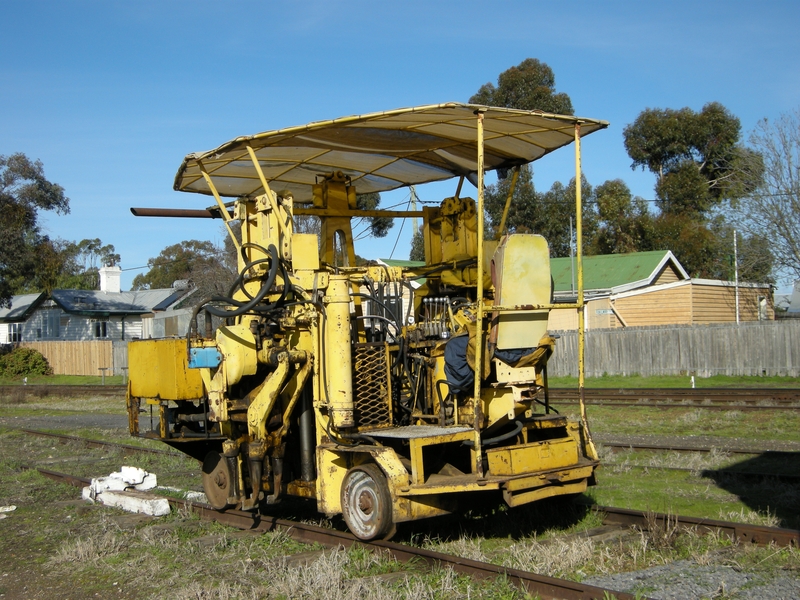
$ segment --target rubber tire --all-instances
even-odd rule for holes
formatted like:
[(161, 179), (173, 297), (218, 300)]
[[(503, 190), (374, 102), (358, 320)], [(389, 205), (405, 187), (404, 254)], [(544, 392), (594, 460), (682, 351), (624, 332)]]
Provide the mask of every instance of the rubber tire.
[(378, 538), (387, 540), (395, 531), (395, 525), (393, 521), (393, 504), (386, 477), (378, 466), (374, 464), (365, 464), (351, 468), (344, 477), (341, 492), (342, 513), (349, 529), (358, 538), (366, 541)]

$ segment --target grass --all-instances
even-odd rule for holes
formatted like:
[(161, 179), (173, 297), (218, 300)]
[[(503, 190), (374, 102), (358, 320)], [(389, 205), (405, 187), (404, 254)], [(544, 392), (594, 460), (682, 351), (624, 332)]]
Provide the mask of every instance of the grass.
[[(605, 375), (601, 377), (586, 377), (585, 384), (587, 388), (680, 388), (691, 387), (691, 375), (671, 376), (655, 376), (645, 377), (637, 375), (623, 376)], [(733, 387), (766, 387), (787, 388), (800, 387), (800, 378), (786, 377), (726, 376), (716, 375), (708, 378), (695, 377), (695, 387), (700, 388)], [(102, 380), (100, 376), (83, 376), (51, 375), (49, 376), (32, 376), (28, 378), (28, 384), (45, 385), (100, 385)], [(579, 385), (577, 377), (549, 377), (549, 384), (553, 387), (575, 388)], [(120, 385), (124, 383), (123, 377), (109, 375), (105, 377), (105, 385)], [(14, 378), (0, 377), (0, 385), (22, 385), (22, 378)]]
[[(19, 508), (2, 521), (0, 560), (0, 593), (12, 598), (46, 594), (50, 597), (187, 598), (450, 598), (525, 598), (505, 580), (476, 582), (447, 570), (425, 571), (361, 549), (329, 550), (300, 545), (281, 532), (257, 537), (198, 520), (190, 514), (176, 513), (161, 519), (139, 519), (110, 508), (83, 504), (76, 489), (55, 483), (21, 467), (33, 463), (86, 477), (106, 475), (126, 464), (157, 473), (160, 485), (200, 490), (199, 463), (186, 457), (142, 454), (125, 456), (121, 451), (28, 436), (0, 424), (0, 505), (16, 504)], [(705, 564), (734, 564), (760, 575), (800, 569), (800, 550), (754, 547), (733, 545), (729, 540), (663, 528), (648, 532), (632, 532), (604, 541), (586, 535), (601, 524), (598, 516), (560, 497), (510, 509), (497, 496), (477, 495), (461, 503), (470, 509), (451, 516), (401, 525), (397, 541), (543, 574), (581, 580), (590, 576), (646, 568), (682, 558)], [(799, 527), (800, 491), (796, 486), (727, 476), (716, 479), (702, 474), (710, 469), (773, 471), (800, 468), (790, 462), (770, 463), (717, 453), (694, 455), (628, 451), (614, 454), (600, 448), (605, 465), (598, 473), (599, 483), (582, 500), (659, 512)], [(784, 413), (712, 412), (689, 408), (664, 411), (648, 408), (589, 407), (594, 431), (691, 435), (757, 435), (761, 439), (800, 439), (800, 422)], [(0, 418), (61, 414), (125, 414), (122, 398), (61, 399), (47, 396), (12, 405), (0, 397)], [(86, 428), (61, 432), (93, 438), (165, 448), (147, 441), (132, 439), (119, 429)], [(310, 511), (310, 519), (325, 526), (342, 528), (341, 519), (328, 520)], [(693, 470), (673, 473), (655, 467), (681, 466)], [(291, 557), (308, 554), (300, 563)], [(298, 514), (286, 505), (284, 514)]]
[(592, 432), (619, 435), (715, 436), (725, 438), (743, 438), (754, 441), (800, 441), (800, 413), (796, 411), (764, 410), (758, 411), (713, 411), (694, 407), (664, 409), (640, 406), (614, 407), (595, 405), (588, 407), (588, 416)]

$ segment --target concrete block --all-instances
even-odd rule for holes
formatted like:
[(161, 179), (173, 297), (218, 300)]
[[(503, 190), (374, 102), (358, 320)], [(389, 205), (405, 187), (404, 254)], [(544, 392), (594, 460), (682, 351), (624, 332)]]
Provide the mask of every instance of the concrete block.
[(187, 491), (185, 494), (185, 499), (191, 502), (195, 502), (207, 504), (208, 500), (204, 492)]
[(146, 490), (155, 488), (157, 485), (157, 480), (156, 475), (148, 472), (140, 468), (127, 466), (123, 466), (119, 472), (110, 474), (110, 477), (117, 478), (138, 490)]
[(85, 500), (90, 500), (94, 501), (98, 495), (110, 491), (123, 491), (132, 488), (141, 491), (151, 490), (157, 486), (157, 479), (156, 475), (136, 467), (123, 466), (119, 472), (112, 473), (107, 477), (93, 478), (89, 487), (83, 489), (82, 496)]
[(139, 491), (106, 491), (96, 496), (96, 500), (107, 506), (114, 506), (130, 512), (138, 513), (155, 516), (162, 516), (170, 513), (169, 499)]
[(83, 497), (89, 499), (94, 500), (97, 495), (107, 491), (123, 491), (129, 486), (121, 479), (108, 476), (110, 477), (93, 478), (88, 489), (89, 489), (88, 496), (84, 492)]

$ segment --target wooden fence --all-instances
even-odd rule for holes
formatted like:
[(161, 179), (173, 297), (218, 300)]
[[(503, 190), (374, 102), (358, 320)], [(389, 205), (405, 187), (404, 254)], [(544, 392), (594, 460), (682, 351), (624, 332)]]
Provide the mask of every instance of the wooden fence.
[(113, 342), (109, 339), (99, 341), (56, 341), (34, 342), (21, 342), (21, 346), (35, 349), (43, 354), (56, 375), (80, 375), (101, 376), (100, 368), (108, 368), (107, 375), (111, 375), (115, 367), (114, 363)]
[[(697, 375), (703, 377), (714, 375), (749, 376), (800, 376), (800, 322), (787, 320), (696, 326), (641, 327), (623, 329), (590, 330), (586, 332), (585, 367), (587, 376), (596, 377), (604, 375)], [(565, 375), (577, 376), (577, 332), (559, 332), (555, 352), (548, 365), (549, 374), (554, 376)]]
[[(599, 329), (586, 332), (586, 375), (592, 377), (611, 375), (697, 375), (703, 377), (718, 374), (736, 376), (774, 375), (800, 377), (800, 319), (743, 323), (696, 326), (641, 327), (623, 329)], [(100, 367), (110, 368), (105, 374), (124, 375), (127, 367), (127, 342), (99, 341), (81, 341), (25, 342), (20, 345), (37, 349), (47, 358), (55, 374), (100, 376)], [(554, 376), (577, 375), (577, 332), (559, 332), (555, 353), (549, 363), (549, 373)]]

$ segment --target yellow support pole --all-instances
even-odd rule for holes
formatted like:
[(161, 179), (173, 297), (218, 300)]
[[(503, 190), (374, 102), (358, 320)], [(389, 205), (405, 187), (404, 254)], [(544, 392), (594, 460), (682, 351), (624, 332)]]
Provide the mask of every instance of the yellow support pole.
[(597, 459), (597, 453), (592, 440), (588, 425), (585, 398), (585, 308), (583, 284), (582, 251), (582, 194), (581, 177), (582, 173), (581, 158), (580, 123), (575, 123), (575, 163), (576, 173), (575, 177), (576, 197), (576, 247), (578, 326), (578, 372), (579, 398), (581, 419), (586, 439), (587, 453), (593, 454), (592, 458)]
[(227, 208), (223, 202), (206, 169), (200, 159), (197, 159), (197, 164), (213, 195), (219, 207), (220, 212), (231, 239), (237, 251), (237, 255), (241, 247), (238, 240), (234, 234), (230, 226), (231, 217), (229, 215)]
[(480, 435), (483, 419), (481, 400), (482, 367), (483, 359), (483, 314), (484, 310), (483, 293), (484, 229), (484, 132), (483, 125), (484, 115), (482, 110), (477, 110), (476, 114), (477, 118), (477, 166), (478, 188), (477, 225), (477, 286), (476, 297), (477, 303), (475, 347), (474, 404), (474, 426), (473, 469), (478, 478), (482, 478), (484, 474), (482, 460), (482, 453)]
[(282, 217), (282, 212), (280, 211), (275, 198), (268, 184), (255, 152), (249, 144), (247, 150), (250, 156), (252, 162), (262, 184), (265, 194), (276, 217), (280, 229), (284, 236), (291, 237), (291, 233), (288, 228)]
[(507, 218), (516, 184), (520, 173), (520, 168), (518, 165), (514, 170), (502, 216), (500, 225), (496, 234), (496, 239), (499, 240), (502, 236), (505, 230)]

